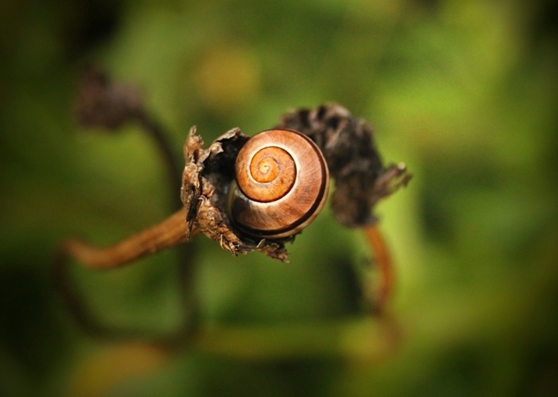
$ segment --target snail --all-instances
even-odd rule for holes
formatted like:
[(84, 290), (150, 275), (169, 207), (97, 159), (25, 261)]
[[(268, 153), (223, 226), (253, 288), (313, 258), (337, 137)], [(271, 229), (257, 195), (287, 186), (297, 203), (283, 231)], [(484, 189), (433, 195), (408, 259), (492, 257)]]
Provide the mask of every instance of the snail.
[(328, 194), (329, 174), (327, 164), (321, 151), (311, 139), (297, 131), (280, 129), (272, 129), (256, 134), (240, 149), (235, 164), (236, 179), (230, 185), (227, 203), (228, 214), (234, 226), (243, 233), (254, 238), (267, 239), (281, 239), (288, 238), (298, 233), (312, 222), (324, 206)]

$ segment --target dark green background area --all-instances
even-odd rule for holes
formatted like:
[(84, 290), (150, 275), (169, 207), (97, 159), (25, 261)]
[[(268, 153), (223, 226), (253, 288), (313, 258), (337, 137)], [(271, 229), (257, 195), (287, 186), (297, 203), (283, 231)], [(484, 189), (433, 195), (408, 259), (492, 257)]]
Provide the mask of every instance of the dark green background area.
[[(0, 5), (0, 396), (28, 396), (92, 395), (83, 378), (110, 396), (252, 395), (257, 396), (545, 396), (558, 394), (558, 233), (557, 220), (558, 64), (556, 7), (552, 1), (425, 1), (312, 0), (271, 2), (257, 1), (60, 1), (7, 0)], [(372, 123), (385, 162), (405, 161), (414, 177), (409, 186), (378, 206), (381, 224), (396, 259), (397, 285), (391, 310), (403, 336), (396, 352), (372, 363), (358, 363), (341, 354), (246, 358), (228, 355), (217, 346), (213, 352), (178, 350), (167, 364), (136, 379), (111, 383), (97, 356), (118, 346), (82, 335), (54, 292), (49, 277), (49, 262), (60, 240), (74, 234), (107, 245), (168, 216), (169, 192), (157, 152), (136, 125), (127, 125), (114, 135), (79, 128), (73, 113), (77, 78), (82, 65), (90, 59), (104, 63), (117, 80), (140, 86), (151, 112), (167, 126), (178, 157), (189, 128), (195, 124), (207, 143), (236, 125), (249, 135), (273, 126), (287, 109), (336, 101)], [(237, 326), (252, 332), (262, 325), (274, 330), (315, 323), (317, 339), (323, 323), (349, 327), (346, 320), (365, 317), (357, 302), (356, 272), (371, 257), (359, 231), (341, 228), (327, 208), (290, 248), (292, 264), (286, 266), (255, 253), (235, 259), (203, 236), (196, 239), (199, 269), (196, 280), (204, 323), (218, 327)], [(126, 268), (102, 274), (75, 268), (74, 279), (97, 315), (107, 323), (165, 332), (179, 325), (180, 310), (174, 254), (168, 251)], [(135, 359), (124, 354), (124, 363), (107, 371), (124, 372)], [(240, 339), (239, 351), (254, 349), (249, 338)], [(362, 349), (384, 342), (372, 339)]]

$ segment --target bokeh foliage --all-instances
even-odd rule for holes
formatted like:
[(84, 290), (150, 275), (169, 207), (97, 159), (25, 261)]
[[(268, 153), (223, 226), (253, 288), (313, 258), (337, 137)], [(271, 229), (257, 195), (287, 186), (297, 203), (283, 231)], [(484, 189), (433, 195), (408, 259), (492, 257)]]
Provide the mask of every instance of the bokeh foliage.
[[(558, 393), (558, 265), (557, 190), (558, 64), (556, 12), (553, 2), (490, 1), (470, 0), (426, 1), (315, 0), (268, 2), (252, 0), (220, 1), (59, 1), (11, 0), (0, 3), (0, 226), (0, 395), (52, 395), (105, 392), (109, 395), (371, 395), (408, 396), (549, 395)], [(140, 85), (152, 111), (168, 127), (178, 156), (189, 127), (194, 123), (207, 142), (236, 125), (249, 135), (272, 126), (286, 109), (335, 101), (373, 123), (378, 143), (386, 161), (405, 161), (415, 177), (409, 187), (378, 206), (384, 229), (397, 260), (398, 286), (392, 309), (404, 338), (394, 355), (371, 364), (329, 356), (234, 358), (218, 352), (178, 352), (162, 367), (159, 353), (134, 347), (116, 346), (85, 337), (72, 323), (49, 282), (48, 263), (59, 240), (76, 234), (106, 245), (167, 216), (169, 195), (159, 158), (144, 135), (133, 124), (112, 135), (79, 128), (73, 115), (75, 84), (81, 66), (89, 59), (103, 62), (118, 80)], [(329, 321), (334, 326), (361, 315), (355, 272), (369, 256), (359, 232), (340, 228), (327, 210), (291, 245), (292, 265), (279, 264), (256, 254), (234, 259), (205, 238), (198, 238), (199, 266), (197, 281), (205, 324), (281, 328)], [(131, 267), (104, 274), (75, 270), (74, 278), (100, 317), (117, 325), (134, 325), (161, 332), (173, 329), (180, 317), (173, 252), (150, 257)], [(121, 380), (136, 367), (146, 371), (140, 379)], [(239, 349), (253, 349), (249, 336), (238, 339)], [(350, 343), (350, 334), (331, 343)]]

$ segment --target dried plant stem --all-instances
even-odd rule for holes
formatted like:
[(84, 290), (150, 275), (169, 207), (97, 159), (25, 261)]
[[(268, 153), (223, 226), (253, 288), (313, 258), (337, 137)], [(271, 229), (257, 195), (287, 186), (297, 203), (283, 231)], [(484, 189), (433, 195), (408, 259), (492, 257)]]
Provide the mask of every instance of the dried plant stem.
[[(97, 247), (80, 240), (74, 239), (67, 240), (61, 244), (52, 264), (52, 274), (54, 283), (69, 311), (84, 332), (92, 336), (110, 339), (130, 339), (134, 338), (146, 339), (164, 346), (169, 346), (186, 342), (195, 330), (195, 325), (197, 321), (197, 307), (187, 306), (185, 310), (187, 314), (178, 332), (160, 337), (150, 335), (142, 330), (120, 329), (105, 325), (91, 312), (74, 285), (69, 272), (69, 267), (72, 260), (78, 261), (84, 267), (97, 270), (108, 270), (123, 266), (145, 256), (177, 245), (186, 241), (198, 233), (197, 228), (188, 233), (186, 218), (186, 210), (182, 209), (159, 223), (112, 246), (106, 247)], [(181, 280), (180, 285), (185, 304), (195, 305), (195, 295), (191, 287), (192, 277), (185, 280)], [(184, 264), (179, 267), (181, 276), (192, 276), (193, 261), (189, 258), (185, 258)]]
[(146, 111), (142, 110), (136, 114), (135, 118), (139, 123), (142, 128), (152, 140), (155, 146), (159, 151), (162, 161), (165, 165), (168, 184), (171, 188), (171, 206), (174, 210), (182, 207), (180, 195), (175, 192), (176, 187), (181, 185), (182, 179), (182, 172), (183, 164), (177, 160), (173, 151), (171, 143), (169, 141), (168, 136), (161, 124)]
[(179, 210), (183, 205), (178, 189), (182, 182), (183, 164), (175, 154), (168, 133), (162, 124), (146, 108), (140, 91), (136, 86), (113, 82), (108, 73), (99, 65), (91, 64), (86, 66), (80, 79), (76, 105), (76, 114), (81, 126), (100, 128), (117, 133), (122, 125), (129, 123), (137, 123), (152, 142), (162, 161), (170, 190), (170, 210), (176, 213), (160, 223), (109, 247), (97, 247), (77, 239), (69, 239), (62, 243), (54, 259), (52, 266), (54, 284), (73, 316), (81, 326), (83, 330), (93, 336), (112, 339), (142, 336), (153, 341), (153, 336), (137, 330), (125, 330), (104, 326), (90, 310), (75, 287), (69, 271), (70, 264), (75, 260), (87, 268), (97, 270), (108, 270), (120, 267), (143, 257), (177, 245), (176, 253), (181, 300), (184, 315), (179, 331), (163, 337), (164, 341), (177, 340), (187, 340), (197, 326), (199, 309), (194, 285), (195, 279), (196, 244), (180, 244), (197, 234), (198, 230), (188, 230), (185, 209)]
[(88, 268), (97, 269), (110, 269), (121, 266), (143, 257), (177, 245), (186, 241), (197, 234), (197, 230), (193, 230), (190, 234), (187, 229), (185, 208), (170, 216), (163, 221), (110, 247), (99, 247), (91, 245), (81, 240), (73, 239), (65, 241), (62, 245), (62, 250), (69, 256), (75, 259)]
[(384, 312), (386, 306), (389, 301), (392, 294), (395, 279), (393, 264), (390, 254), (380, 229), (377, 225), (373, 225), (364, 228), (364, 233), (368, 243), (375, 256), (374, 262), (377, 269), (377, 281), (373, 293), (373, 310), (378, 313)]

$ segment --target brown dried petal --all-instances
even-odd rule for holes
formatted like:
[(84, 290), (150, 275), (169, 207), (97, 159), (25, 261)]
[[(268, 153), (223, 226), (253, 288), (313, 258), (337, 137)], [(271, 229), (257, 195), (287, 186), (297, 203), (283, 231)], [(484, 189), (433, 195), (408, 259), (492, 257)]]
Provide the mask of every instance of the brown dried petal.
[(334, 214), (339, 222), (346, 226), (353, 227), (360, 227), (375, 223), (376, 219), (372, 212), (374, 205), (381, 199), (393, 193), (401, 186), (405, 186), (412, 176), (407, 173), (404, 165), (384, 167), (375, 144), (373, 130), (367, 122), (361, 119), (355, 119), (348, 110), (337, 104), (326, 104), (312, 110), (308, 109), (295, 109), (281, 118), (277, 128), (287, 128), (299, 131), (309, 136), (320, 147), (328, 164), (330, 174), (335, 180), (336, 189), (332, 196), (332, 207)]
[(80, 123), (84, 126), (106, 128), (112, 130), (133, 119), (142, 112), (142, 96), (140, 92), (136, 87), (112, 82), (107, 72), (97, 65), (91, 65), (86, 66), (83, 71), (79, 82), (78, 93), (76, 104), (76, 112)]

